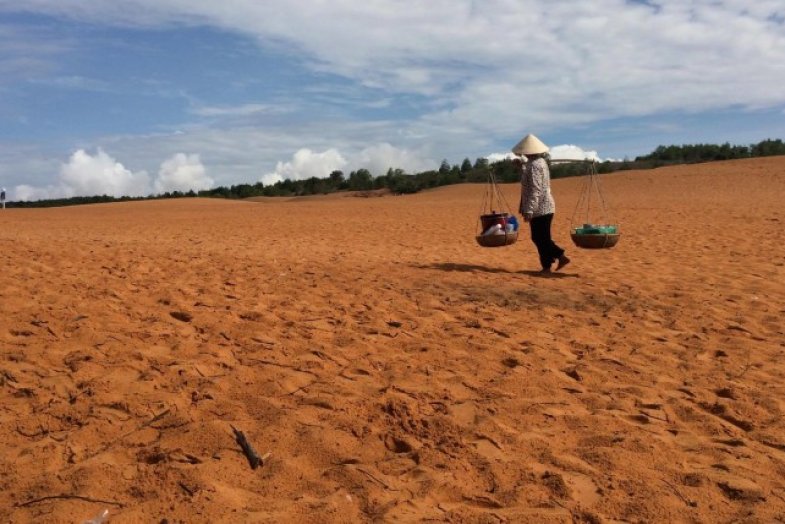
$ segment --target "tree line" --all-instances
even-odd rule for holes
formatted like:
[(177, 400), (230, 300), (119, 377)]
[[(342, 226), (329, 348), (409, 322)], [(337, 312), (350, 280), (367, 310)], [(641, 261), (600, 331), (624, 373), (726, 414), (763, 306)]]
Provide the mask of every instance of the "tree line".
[[(486, 158), (478, 158), (473, 162), (466, 157), (461, 164), (451, 164), (445, 159), (438, 169), (409, 174), (400, 169), (390, 168), (386, 174), (374, 177), (367, 169), (359, 169), (346, 175), (343, 171), (335, 170), (324, 178), (313, 177), (301, 180), (287, 179), (266, 185), (260, 182), (217, 187), (209, 190), (180, 192), (176, 191), (142, 197), (114, 197), (105, 195), (42, 200), (27, 202), (9, 202), (6, 207), (48, 207), (124, 201), (195, 197), (242, 199), (254, 197), (286, 197), (325, 194), (341, 191), (360, 191), (386, 190), (394, 194), (409, 194), (436, 187), (461, 183), (485, 183), (491, 173), (499, 183), (518, 183), (520, 175), (509, 158), (491, 164)], [(650, 154), (637, 157), (633, 160), (607, 161), (598, 164), (597, 171), (603, 173), (635, 169), (648, 169), (670, 165), (780, 155), (785, 155), (785, 143), (780, 139), (768, 139), (748, 146), (706, 144), (659, 146)], [(560, 178), (585, 175), (589, 170), (587, 161), (551, 165), (551, 178)]]
[(646, 162), (648, 161), (659, 162), (663, 164), (674, 163), (692, 163), (781, 155), (785, 155), (785, 143), (780, 139), (768, 139), (749, 146), (733, 145), (726, 143), (719, 145), (707, 144), (659, 146), (653, 152), (648, 155), (636, 157), (636, 161)]

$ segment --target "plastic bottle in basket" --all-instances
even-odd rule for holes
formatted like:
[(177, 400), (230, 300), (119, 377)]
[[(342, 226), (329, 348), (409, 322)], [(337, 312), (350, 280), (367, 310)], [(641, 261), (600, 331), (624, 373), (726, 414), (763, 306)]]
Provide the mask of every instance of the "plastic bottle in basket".
[(502, 233), (503, 235), (504, 231), (503, 232), (502, 228), (501, 224), (495, 224), (493, 225), (483, 232), (482, 236), (487, 236)]

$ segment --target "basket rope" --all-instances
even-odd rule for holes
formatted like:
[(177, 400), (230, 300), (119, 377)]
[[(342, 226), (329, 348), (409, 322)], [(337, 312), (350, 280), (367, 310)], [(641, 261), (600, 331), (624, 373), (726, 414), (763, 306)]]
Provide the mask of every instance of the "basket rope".
[(599, 183), (599, 176), (597, 172), (595, 160), (587, 161), (587, 174), (584, 178), (583, 188), (575, 209), (571, 218), (571, 223), (574, 227), (578, 224), (575, 217), (578, 216), (579, 212), (585, 209), (585, 219), (584, 223), (591, 224), (592, 212), (592, 194), (596, 193), (599, 201), (599, 205), (601, 210), (599, 218), (605, 225), (609, 224), (609, 216), (605, 198)]
[[(488, 167), (488, 182), (486, 185), (477, 222), (479, 226), (478, 229), (482, 234), (481, 215), (488, 213), (499, 212), (503, 212), (510, 213), (511, 208), (509, 204), (501, 190), (497, 181), (493, 167)], [(505, 236), (507, 235), (505, 230)]]

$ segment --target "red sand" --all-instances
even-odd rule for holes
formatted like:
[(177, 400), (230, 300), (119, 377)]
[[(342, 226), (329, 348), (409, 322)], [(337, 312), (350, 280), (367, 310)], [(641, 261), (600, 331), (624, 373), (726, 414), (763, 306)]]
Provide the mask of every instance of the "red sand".
[[(460, 185), (403, 197), (357, 198), (337, 196), (251, 202), (190, 199), (0, 212), (0, 520), (16, 522), (81, 522), (108, 507), (112, 522), (436, 522), (770, 522), (785, 518), (785, 261), (785, 157), (614, 174), (601, 177), (608, 200), (624, 229), (620, 244), (609, 251), (582, 251), (571, 245), (567, 228), (582, 180), (555, 180), (555, 239), (566, 247), (573, 262), (559, 277), (539, 278), (536, 252), (526, 236), (510, 248), (480, 249), (473, 240), (483, 186)], [(244, 432), (260, 454), (272, 453), (261, 468), (252, 471), (232, 436), (231, 424)], [(518, 202), (518, 187), (504, 186), (509, 202)]]

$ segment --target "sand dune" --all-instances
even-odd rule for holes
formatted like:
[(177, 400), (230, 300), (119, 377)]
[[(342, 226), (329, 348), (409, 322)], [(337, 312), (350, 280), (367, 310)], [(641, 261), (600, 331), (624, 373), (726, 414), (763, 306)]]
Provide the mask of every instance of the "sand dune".
[[(582, 180), (554, 181), (558, 210), (553, 232), (574, 261), (561, 276), (540, 279), (535, 248), (526, 238), (505, 249), (482, 249), (473, 240), (483, 186), (454, 186), (403, 197), (365, 198), (342, 197), (253, 202), (188, 199), (0, 212), (0, 520), (15, 522), (80, 522), (108, 508), (113, 522), (634, 522), (769, 522), (785, 518), (785, 209), (785, 157), (612, 174), (601, 178), (613, 212), (624, 227), (621, 243), (610, 251), (581, 251), (571, 246), (567, 230)], [(233, 439), (231, 425), (244, 432), (259, 454), (272, 454), (254, 471)], [(518, 187), (504, 186), (510, 202), (517, 202)]]

